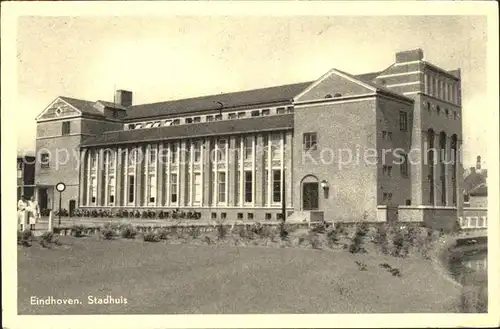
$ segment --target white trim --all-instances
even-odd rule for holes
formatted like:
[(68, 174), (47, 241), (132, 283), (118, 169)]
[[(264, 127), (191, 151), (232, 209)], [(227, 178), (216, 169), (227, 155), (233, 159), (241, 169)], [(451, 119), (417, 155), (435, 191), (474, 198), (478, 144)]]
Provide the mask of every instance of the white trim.
[[(39, 118), (49, 109), (57, 102), (60, 101), (64, 103), (72, 108), (76, 111), (81, 115), (82, 115), (82, 112), (78, 109), (66, 101), (64, 100), (63, 100), (60, 96), (55, 99), (47, 106), (45, 108), (42, 112), (35, 117), (35, 121), (39, 121)], [(53, 119), (46, 119), (49, 120), (55, 120)], [(71, 117), (73, 117), (72, 115)], [(65, 116), (64, 118), (66, 118)]]
[(71, 136), (95, 136), (94, 134), (90, 134), (74, 133), (75, 134), (59, 135), (46, 136), (40, 137), (36, 137), (36, 140), (40, 140), (56, 138), (61, 138)]
[(413, 85), (419, 84), (422, 82), (418, 81), (412, 81), (414, 82), (398, 83), (399, 84), (386, 85), (385, 87), (389, 88), (392, 87), (402, 86)]
[(422, 60), (418, 60), (414, 61), (402, 62), (394, 63), (394, 66), (400, 66), (412, 64), (421, 63), (426, 63)]
[(358, 102), (362, 101), (371, 100), (376, 98), (377, 94), (373, 93), (369, 93), (371, 94), (363, 94), (358, 96), (357, 95), (355, 99), (337, 100), (339, 99), (323, 99), (304, 101), (294, 103), (296, 107), (306, 106), (319, 106), (331, 103), (334, 104), (350, 103), (354, 102)]
[(298, 99), (303, 96), (317, 86), (322, 82), (333, 74), (334, 74), (352, 82), (359, 85), (364, 87), (374, 92), (377, 90), (373, 87), (363, 82), (358, 79), (351, 77), (341, 72), (336, 69), (332, 69), (326, 73), (317, 80), (310, 85), (304, 90), (296, 96), (293, 99), (294, 102)]
[(408, 75), (415, 74), (424, 74), (424, 72), (419, 70), (415, 71), (411, 71), (399, 73), (390, 74), (382, 75), (377, 76), (375, 79), (379, 79), (383, 78), (392, 77)]

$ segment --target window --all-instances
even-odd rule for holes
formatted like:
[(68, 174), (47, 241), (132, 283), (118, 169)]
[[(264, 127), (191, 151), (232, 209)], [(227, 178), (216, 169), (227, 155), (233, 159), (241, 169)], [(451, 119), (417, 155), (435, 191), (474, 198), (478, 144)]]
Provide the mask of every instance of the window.
[(135, 124), (129, 124), (128, 127), (129, 130), (131, 130), (135, 129)]
[(236, 119), (237, 118), (237, 114), (235, 113), (229, 113), (228, 115), (228, 119)]
[(411, 205), (411, 200), (409, 199), (406, 200), (406, 205), (409, 205), (407, 206)]
[(265, 213), (265, 219), (267, 220), (271, 220), (272, 218), (271, 213)]
[(341, 97), (343, 96), (339, 93), (335, 93), (334, 98)]
[(382, 131), (382, 139), (385, 140), (387, 135), (387, 132), (386, 131)]
[(114, 176), (110, 176), (108, 180), (108, 202), (110, 205), (114, 203), (115, 193), (115, 180)]
[(429, 112), (430, 113), (432, 108), (431, 107), (431, 103), (429, 102), (427, 102), (427, 109)]
[(152, 127), (155, 128), (160, 127), (161, 123), (160, 121), (157, 121), (153, 123)]
[(244, 159), (247, 160), (252, 159), (253, 147), (253, 136), (246, 136), (244, 140)]
[(279, 114), (285, 114), (286, 112), (285, 108), (283, 107), (279, 107), (281, 108), (277, 108), (276, 113)]
[(49, 154), (47, 153), (42, 153), (41, 156), (41, 168), (48, 168), (50, 167), (49, 158)]
[(448, 119), (449, 115), (449, 110), (447, 109), (445, 109), (445, 115)]
[(200, 123), (201, 121), (201, 117), (198, 116), (193, 118), (193, 123)]
[(408, 127), (407, 126), (407, 113), (403, 111), (400, 111), (399, 119), (400, 123), (400, 130), (403, 131), (407, 131)]
[(180, 125), (180, 119), (175, 119), (172, 121), (172, 125)]
[(191, 118), (186, 118), (185, 121), (186, 124), (190, 124), (193, 123), (193, 119)]
[(91, 177), (90, 186), (91, 203), (94, 204), (96, 203), (97, 190), (96, 177)]
[(266, 206), (268, 203), (268, 195), (269, 185), (268, 187), (269, 178), (268, 176), (269, 172), (268, 170), (264, 170), (263, 185), (263, 201)]
[(273, 170), (273, 202), (281, 202), (281, 170)]
[(148, 185), (149, 189), (149, 193), (148, 194), (149, 198), (148, 202), (153, 203), (156, 201), (156, 191), (157, 193), (156, 184), (156, 176), (154, 175), (152, 175), (148, 177), (149, 179)]
[(156, 146), (152, 146), (149, 151), (149, 166), (155, 166), (156, 164), (157, 153)]
[(246, 117), (246, 112), (238, 112), (238, 118), (242, 118)]
[(227, 213), (223, 212), (222, 214), (221, 212), (221, 219), (226, 219), (227, 217)]
[(138, 123), (137, 125), (136, 123), (135, 129), (139, 129), (143, 128), (143, 124), (142, 123)]
[(146, 123), (146, 124), (144, 128), (151, 128), (153, 126), (153, 122), (150, 122)]
[(213, 212), (211, 214), (211, 219), (216, 219), (217, 217), (217, 213)]
[(262, 116), (265, 116), (270, 115), (270, 110), (269, 109), (265, 109), (263, 110), (262, 111)]
[(251, 111), (251, 117), (256, 117), (260, 116), (260, 111), (258, 110), (253, 110), (255, 111)]
[(237, 219), (243, 219), (243, 213), (237, 213)]
[(392, 166), (384, 165), (383, 168), (383, 174), (387, 176), (391, 176), (392, 172)]
[(170, 156), (171, 163), (177, 163), (178, 149), (178, 145), (176, 143), (171, 145), (171, 158)]
[(68, 121), (64, 121), (66, 122), (62, 122), (62, 135), (69, 135), (70, 133), (70, 122)]
[(408, 156), (407, 154), (403, 154), (402, 157), (402, 162), (400, 165), (400, 170), (401, 174), (403, 177), (407, 177), (408, 175)]
[(172, 124), (172, 120), (165, 120), (164, 125), (165, 126), (171, 126)]
[(133, 174), (128, 176), (128, 201), (129, 203), (133, 203), (135, 199), (135, 177)]
[(250, 171), (245, 171), (245, 180), (244, 184), (245, 192), (245, 202), (252, 202), (253, 193), (253, 189), (252, 172)]
[(197, 141), (193, 142), (193, 156), (194, 162), (200, 162), (201, 158), (201, 143), (200, 141)]
[(221, 121), (223, 118), (222, 114), (217, 114), (219, 115), (215, 115), (215, 121)]
[(453, 116), (454, 116), (454, 120), (458, 119), (457, 118), (457, 113), (458, 112), (454, 111)]
[(206, 117), (206, 121), (209, 122), (210, 122), (214, 121), (214, 116), (212, 115), (207, 115)]
[(334, 97), (330, 94), (326, 94), (324, 97), (325, 99), (329, 99)]
[(171, 202), (173, 203), (177, 203), (177, 175), (178, 174), (174, 173), (169, 177), (171, 177), (170, 182), (170, 186)]
[(387, 132), (387, 136), (388, 140), (392, 140), (392, 132)]
[(271, 137), (271, 141), (272, 159), (275, 160), (280, 160), (281, 158), (281, 134), (279, 133), (275, 134), (272, 134)]
[(223, 203), (227, 202), (226, 201), (226, 190), (225, 192), (226, 186), (226, 173), (224, 172), (219, 172), (218, 175), (218, 202)]
[(252, 220), (254, 217), (253, 213), (247, 213), (247, 218), (248, 220)]
[(160, 152), (159, 154), (160, 158), (159, 160), (160, 164), (166, 164), (168, 161), (168, 148), (164, 147), (163, 147)]
[(235, 195), (236, 205), (239, 205), (240, 203), (240, 185), (241, 173), (238, 169), (238, 171), (236, 171), (235, 186)]
[(222, 138), (219, 138), (217, 142), (218, 149), (217, 156), (217, 161), (220, 162), (224, 162), (226, 159), (226, 145), (227, 140)]
[(286, 113), (293, 113), (294, 111), (294, 107), (293, 106), (289, 106), (288, 108), (287, 106)]
[(304, 149), (305, 151), (312, 150), (316, 150), (317, 148), (317, 134), (315, 133), (304, 133), (303, 136), (303, 141)]
[(193, 188), (194, 202), (199, 203), (201, 202), (201, 195), (202, 191), (201, 186), (201, 174), (199, 173), (195, 173), (194, 176)]
[(441, 110), (439, 106), (437, 106), (437, 110), (435, 111), (437, 111), (437, 115), (439, 116), (441, 112)]

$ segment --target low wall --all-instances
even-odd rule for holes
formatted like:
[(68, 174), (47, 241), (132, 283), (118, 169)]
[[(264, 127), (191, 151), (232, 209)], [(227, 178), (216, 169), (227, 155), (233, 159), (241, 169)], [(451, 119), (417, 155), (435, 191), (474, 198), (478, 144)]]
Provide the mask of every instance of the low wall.
[(437, 230), (441, 230), (445, 232), (451, 232), (456, 228), (457, 210), (455, 207), (440, 207), (418, 206), (398, 206), (398, 221), (405, 222), (422, 222), (427, 227)]

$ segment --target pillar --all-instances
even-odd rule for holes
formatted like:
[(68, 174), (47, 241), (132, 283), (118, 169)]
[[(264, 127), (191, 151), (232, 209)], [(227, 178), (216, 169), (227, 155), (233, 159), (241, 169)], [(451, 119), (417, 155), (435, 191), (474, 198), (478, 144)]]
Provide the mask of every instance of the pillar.
[(122, 152), (122, 148), (118, 147), (115, 151), (116, 152), (115, 159), (115, 197), (114, 204), (117, 208), (118, 207), (123, 205), (122, 199), (123, 201), (123, 196), (121, 192), (122, 188), (123, 177), (123, 173), (125, 169), (123, 165)]
[(157, 197), (156, 204), (157, 206), (161, 206), (164, 205), (164, 188), (163, 184), (165, 175), (165, 168), (166, 164), (164, 160), (167, 158), (163, 155), (165, 151), (163, 143), (159, 143), (158, 148), (157, 154), (156, 171), (157, 175), (156, 176)]
[(228, 167), (227, 187), (228, 195), (226, 196), (227, 202), (228, 207), (235, 206), (236, 204), (235, 195), (236, 181), (235, 183), (236, 175), (237, 166), (236, 168), (237, 161), (236, 156), (236, 136), (230, 136), (229, 141), (229, 146), (228, 159), (227, 163)]
[(104, 197), (104, 186), (105, 180), (103, 176), (104, 176), (104, 149), (99, 149), (98, 151), (98, 155), (96, 173), (96, 186), (97, 190), (96, 197), (96, 204), (97, 206), (101, 206), (103, 205)]
[(440, 182), (440, 178), (441, 170), (440, 172), (439, 154), (440, 150), (439, 139), (439, 133), (435, 131), (434, 136), (434, 150), (435, 150), (433, 159), (434, 179), (433, 185), (432, 187), (434, 190), (434, 206), (436, 206), (440, 205), (441, 195)]
[(202, 206), (211, 206), (210, 184), (212, 184), (211, 179), (212, 165), (210, 151), (212, 141), (210, 138), (206, 138), (202, 145), (203, 145), (202, 150), (202, 155), (204, 166), (202, 171), (203, 173), (202, 182), (203, 180), (203, 189)]
[[(86, 149), (82, 149), (80, 152), (79, 174), (79, 192), (78, 207), (82, 206), (86, 204), (86, 187), (87, 183), (86, 174)], [(35, 191), (36, 197), (38, 193), (36, 188)]]
[(286, 204), (287, 208), (293, 208), (293, 166), (292, 168), (293, 162), (293, 137), (292, 132), (288, 131), (285, 134), (285, 181), (284, 179), (285, 187), (285, 194)]
[(263, 181), (264, 177), (263, 176), (264, 172), (263, 155), (263, 134), (257, 134), (256, 139), (254, 150), (255, 177), (253, 178), (255, 186), (254, 201), (254, 207), (263, 207)]

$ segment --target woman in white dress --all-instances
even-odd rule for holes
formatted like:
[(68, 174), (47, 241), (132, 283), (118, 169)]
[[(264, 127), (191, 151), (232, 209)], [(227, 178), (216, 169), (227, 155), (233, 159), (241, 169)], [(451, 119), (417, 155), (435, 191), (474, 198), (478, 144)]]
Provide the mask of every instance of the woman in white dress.
[(33, 195), (28, 203), (29, 211), (29, 220), (30, 230), (34, 230), (36, 224), (40, 216), (40, 211), (38, 203), (35, 199)]
[(26, 222), (25, 216), (27, 215), (26, 212), (28, 205), (25, 199), (25, 197), (23, 194), (18, 202), (17, 206), (18, 214), (17, 212), (18, 218), (18, 225), (20, 226), (20, 230), (22, 231), (26, 229), (24, 226)]

